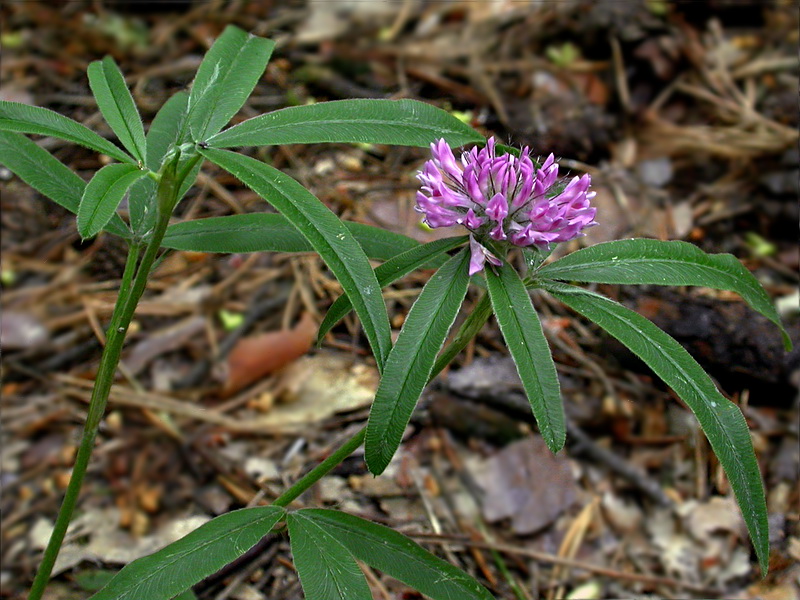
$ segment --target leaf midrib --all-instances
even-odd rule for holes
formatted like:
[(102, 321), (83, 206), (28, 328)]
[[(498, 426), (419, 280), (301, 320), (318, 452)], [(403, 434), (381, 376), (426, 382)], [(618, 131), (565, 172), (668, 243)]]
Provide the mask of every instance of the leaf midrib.
[[(694, 393), (700, 397), (700, 402), (704, 402), (702, 399), (703, 395), (702, 390), (694, 381), (680, 364), (657, 344), (653, 342), (653, 347), (677, 370), (694, 392)], [(727, 431), (719, 417), (711, 407), (707, 407), (710, 414), (719, 430), (723, 433), (722, 438), (725, 444), (733, 458), (736, 465), (743, 473), (745, 464), (740, 460), (736, 451), (736, 447), (732, 440), (726, 435)], [(595, 305), (609, 317), (623, 324), (628, 326), (641, 336), (647, 338), (646, 334), (634, 323), (630, 320), (614, 313), (610, 311), (599, 302)], [(721, 399), (725, 402), (729, 401), (720, 395)], [(604, 298), (602, 299), (607, 302), (612, 302), (611, 300)], [(744, 489), (750, 490), (745, 484)], [(750, 497), (749, 490), (746, 496)], [(562, 294), (570, 292), (559, 292)]]
[[(295, 513), (294, 518), (302, 522), (305, 521), (309, 527), (313, 527), (319, 530), (323, 535), (319, 537), (326, 537), (333, 538), (333, 541), (339, 545), (354, 561), (356, 560), (347, 547), (342, 544), (311, 519), (307, 517), (296, 514)], [(341, 588), (338, 578), (335, 575), (331, 576), (339, 596), (343, 600), (347, 600), (346, 591)], [(327, 556), (325, 552), (318, 552), (322, 560), (328, 568), (328, 572), (335, 573), (334, 569), (330, 568), (331, 563), (327, 560)]]
[[(228, 80), (232, 76), (234, 67), (244, 51), (248, 46), (250, 39), (259, 39), (257, 38), (246, 38), (239, 47), (234, 58), (230, 61), (230, 65), (225, 76), (217, 83), (212, 87), (207, 87), (203, 92), (202, 96), (197, 100), (196, 105), (199, 105), (203, 98), (208, 96), (209, 93), (213, 94), (210, 110), (206, 110), (206, 116), (202, 123), (201, 130), (198, 132), (201, 138), (207, 135), (206, 131), (222, 96), (223, 86)], [(216, 64), (221, 66), (222, 59)]]
[[(385, 546), (385, 540), (377, 539), (370, 533), (355, 529), (351, 529), (335, 521), (327, 519), (324, 517), (316, 517), (317, 520), (324, 520), (326, 524), (341, 531), (349, 535), (354, 536), (378, 546)], [(426, 570), (435, 574), (440, 574), (439, 570), (432, 566), (424, 559), (420, 558), (401, 546), (393, 544), (389, 547), (396, 549), (394, 550), (414, 562)], [(447, 581), (454, 583), (459, 587), (473, 593), (473, 590), (467, 588), (466, 584), (459, 580), (448, 578)], [(363, 561), (369, 563), (370, 561)]]
[[(300, 203), (292, 202), (291, 198), (282, 191), (278, 186), (265, 176), (253, 170), (244, 162), (237, 162), (235, 166), (242, 169), (250, 176), (262, 182), (285, 200), (288, 209), (305, 218), (311, 228), (322, 242), (324, 249), (329, 251), (329, 255), (334, 256), (341, 267), (341, 271), (346, 275), (349, 285), (355, 289), (359, 287), (345, 260), (339, 254), (323, 232), (314, 223), (314, 219), (308, 219)], [(374, 334), (376, 349), (379, 353), (383, 352), (388, 357), (389, 352), (384, 350), (387, 341), (383, 341), (368, 304), (357, 294), (358, 301), (362, 308), (363, 315), (358, 315), (363, 319), (366, 315), (367, 321)], [(349, 235), (356, 245), (360, 247), (347, 228), (343, 225), (343, 230)], [(385, 361), (383, 356), (377, 358), (381, 371)], [(284, 176), (281, 172), (264, 164), (277, 174)], [(298, 229), (304, 237), (303, 231)], [(381, 289), (378, 287), (379, 295)]]
[[(239, 135), (251, 135), (256, 133), (275, 132), (284, 129), (298, 128), (304, 126), (323, 126), (329, 124), (354, 124), (371, 125), (376, 124), (394, 126), (399, 126), (406, 128), (457, 134), (458, 130), (442, 127), (389, 119), (376, 119), (331, 119), (317, 120), (311, 119), (298, 123), (286, 123), (272, 126), (268, 125), (264, 127), (255, 128), (250, 131), (235, 131), (239, 127), (243, 127), (252, 121), (245, 121), (209, 138), (207, 142), (210, 147), (215, 148), (214, 144), (215, 138), (223, 138), (227, 134), (228, 139), (236, 139), (233, 132)], [(253, 117), (257, 119), (261, 117)]]
[[(735, 274), (713, 265), (682, 261), (678, 259), (668, 258), (659, 258), (653, 259), (645, 257), (638, 258), (626, 258), (613, 261), (606, 259), (595, 262), (590, 265), (586, 264), (570, 265), (554, 267), (550, 270), (546, 269), (542, 269), (541, 274), (554, 279), (562, 279), (572, 271), (586, 269), (601, 268), (614, 265), (612, 266), (624, 267), (632, 263), (634, 264), (661, 265), (659, 264), (677, 265), (711, 272), (729, 278), (734, 278), (736, 282), (740, 282), (750, 290), (755, 291), (750, 282), (737, 278)], [(658, 285), (658, 282), (647, 282), (651, 285)], [(552, 274), (550, 271), (556, 271)], [(706, 287), (714, 287), (709, 285)]]
[(160, 573), (191, 553), (199, 551), (229, 535), (234, 534), (246, 529), (259, 525), (263, 522), (273, 518), (277, 521), (280, 515), (272, 515), (262, 517), (257, 520), (243, 524), (239, 526), (221, 533), (217, 536), (213, 538), (199, 543), (184, 551), (178, 553), (162, 561), (160, 565), (153, 567), (148, 574), (140, 578), (129, 591), (123, 590), (127, 595), (136, 590), (137, 587), (144, 585)]
[[(134, 115), (138, 115), (132, 96), (127, 96), (119, 90), (115, 90), (115, 86), (111, 84), (111, 77), (107, 74), (105, 61), (102, 61), (101, 66), (106, 85), (114, 101), (114, 104), (125, 129), (130, 137), (133, 146), (138, 156), (140, 161), (144, 162), (146, 159), (146, 148), (141, 148), (140, 143), (146, 143), (143, 129), (141, 132), (141, 140), (131, 128), (129, 121), (125, 116), (121, 103), (130, 98), (134, 111)], [(125, 84), (123, 79), (122, 83), (124, 89), (130, 93)]]
[[(445, 292), (439, 297), (439, 301), (433, 315), (437, 318), (446, 305), (451, 293), (458, 282), (457, 280), (451, 280)], [(398, 398), (402, 397), (403, 392), (406, 390), (408, 381), (414, 368), (419, 364), (419, 350), (414, 355), (414, 359), (411, 366), (405, 370), (405, 374), (398, 394)], [(388, 425), (385, 429), (378, 442), (382, 457), (387, 444), (386, 437), (390, 434)], [(401, 402), (394, 402), (389, 415), (388, 423), (393, 422), (395, 415), (400, 407)], [(412, 349), (419, 349), (422, 345), (427, 337), (423, 334), (418, 337), (417, 343)], [(387, 369), (391, 358), (391, 352), (390, 356), (387, 360)], [(433, 363), (431, 363), (431, 368), (426, 375), (429, 374), (433, 367)], [(378, 399), (376, 395), (375, 402)], [(434, 322), (434, 318), (430, 319)]]
[[(334, 247), (321, 230), (314, 225), (313, 220), (307, 219), (314, 231), (318, 233), (320, 239), (324, 242), (325, 248), (335, 257), (342, 267), (343, 272), (347, 274), (347, 277), (351, 286), (356, 289), (359, 287), (344, 258), (340, 256)], [(367, 318), (370, 326), (375, 333), (376, 343), (378, 352), (383, 352), (381, 337), (379, 334), (379, 329), (376, 325), (374, 318), (368, 304), (359, 297), (358, 303), (363, 306), (364, 310), (362, 311)], [(289, 197), (274, 185), (270, 184), (272, 188), (284, 197), (293, 209), (297, 211), (301, 216), (306, 217), (307, 213), (301, 208), (290, 200)], [(382, 356), (378, 364), (385, 362)]]
[[(91, 140), (92, 146), (88, 146), (88, 142), (70, 130), (56, 127), (35, 122), (30, 122), (19, 118), (3, 117), (0, 120), (0, 125), (7, 123), (13, 126), (18, 123), (23, 130), (29, 130), (35, 127), (40, 129), (40, 132), (32, 132), (38, 135), (42, 135), (66, 140), (81, 146), (111, 155), (110, 148), (104, 146), (108, 143), (114, 150), (120, 151), (110, 141), (98, 135), (96, 140)], [(85, 128), (88, 133), (96, 135), (92, 130)], [(75, 123), (79, 128), (82, 124)], [(10, 129), (6, 131), (14, 131), (16, 130)], [(74, 130), (74, 126), (69, 127)]]
[[(530, 365), (535, 381), (540, 393), (540, 402), (547, 418), (547, 424), (550, 430), (550, 438), (555, 443), (555, 429), (552, 412), (546, 398), (545, 392), (534, 361), (531, 352), (531, 348), (525, 335), (521, 323), (515, 310), (509, 309), (520, 337), (526, 350), (525, 357), (530, 359)], [(497, 279), (503, 292), (506, 306), (511, 303), (511, 298), (502, 279), (499, 276)], [(519, 368), (517, 368), (521, 378), (524, 386), (524, 379)], [(531, 304), (531, 310), (536, 311)]]
[(137, 173), (135, 170), (130, 170), (115, 179), (113, 182), (106, 186), (105, 191), (100, 198), (95, 204), (87, 221), (87, 230), (91, 231), (92, 227), (89, 226), (93, 224), (98, 212), (103, 204), (104, 200), (118, 187), (123, 180), (127, 180), (128, 177)]

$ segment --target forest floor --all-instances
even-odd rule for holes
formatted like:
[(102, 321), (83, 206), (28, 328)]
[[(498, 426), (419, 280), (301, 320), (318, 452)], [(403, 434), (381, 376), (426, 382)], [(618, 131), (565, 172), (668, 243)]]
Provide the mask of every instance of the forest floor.
[[(204, 52), (229, 22), (277, 42), (271, 63), (237, 120), (290, 105), (354, 97), (420, 99), (458, 113), (485, 135), (561, 158), (562, 170), (592, 174), (599, 225), (565, 250), (628, 236), (687, 240), (710, 252), (732, 252), (761, 280), (786, 322), (796, 349), (784, 354), (776, 329), (732, 294), (701, 288), (600, 286), (604, 291), (656, 322), (689, 350), (747, 417), (767, 490), (771, 542), (770, 573), (762, 579), (728, 483), (691, 413), (640, 361), (544, 293), (535, 297), (555, 357), (570, 425), (566, 450), (553, 457), (539, 437), (494, 321), (426, 392), (397, 455), (384, 476), (372, 478), (357, 453), (299, 499), (298, 505), (335, 507), (393, 526), (472, 574), (502, 599), (701, 598), (800, 600), (800, 516), (798, 256), (798, 21), (792, 2), (540, 1), (370, 1), (38, 2), (9, 0), (2, 5), (0, 98), (48, 107), (108, 134), (89, 89), (85, 68), (108, 53), (121, 65), (147, 125), (170, 94), (187, 88)], [(227, 510), (267, 503), (365, 423), (377, 374), (357, 321), (348, 317), (315, 349), (309, 347), (316, 325), (342, 289), (318, 257), (308, 254), (215, 255), (174, 251), (157, 269), (137, 314), (77, 511), (47, 599), (85, 598), (111, 573)], [(2, 247), (2, 556), (0, 598), (23, 598), (49, 535), (69, 474), (125, 256), (125, 245), (106, 235), (82, 243), (70, 215), (0, 168)], [(379, 225), (427, 242), (443, 233), (421, 229), (412, 205), (425, 149), (329, 144), (249, 150), (297, 179), (344, 218)], [(278, 600), (302, 598), (285, 537), (274, 534), (238, 562), (194, 588), (198, 599)], [(209, 163), (175, 214), (179, 220), (270, 210), (265, 202)], [(385, 300), (396, 331), (430, 272), (419, 272), (387, 288)], [(41, 144), (85, 178), (101, 166), (104, 156), (51, 139)], [(416, 593), (379, 573), (366, 571), (376, 599), (417, 598)]]

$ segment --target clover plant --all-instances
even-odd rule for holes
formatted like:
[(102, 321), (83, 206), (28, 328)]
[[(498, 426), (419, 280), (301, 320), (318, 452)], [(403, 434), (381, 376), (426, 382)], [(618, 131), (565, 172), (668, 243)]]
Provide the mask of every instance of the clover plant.
[[(167, 249), (207, 252), (316, 251), (346, 292), (331, 307), (320, 328), (319, 339), (352, 308), (359, 318), (381, 376), (367, 426), (268, 506), (240, 509), (217, 517), (180, 540), (125, 567), (93, 599), (168, 600), (242, 555), (281, 523), (285, 523), (301, 584), (308, 600), (365, 600), (373, 598), (357, 560), (379, 569), (434, 599), (487, 599), (493, 596), (475, 579), (391, 529), (336, 510), (289, 508), (296, 498), (364, 443), (366, 465), (375, 476), (383, 472), (400, 445), (402, 434), (425, 386), (461, 351), (494, 313), (515, 364), (544, 440), (554, 453), (564, 447), (566, 426), (555, 366), (529, 291), (544, 290), (615, 337), (648, 364), (693, 411), (725, 471), (741, 509), (763, 573), (768, 564), (768, 531), (764, 491), (747, 425), (738, 407), (720, 393), (711, 379), (677, 342), (643, 317), (607, 297), (574, 285), (578, 282), (614, 284), (693, 285), (733, 291), (782, 330), (787, 348), (791, 345), (767, 294), (754, 277), (731, 255), (709, 255), (687, 242), (632, 239), (597, 244), (545, 263), (552, 245), (578, 237), (595, 219), (589, 175), (562, 180), (552, 154), (539, 164), (529, 153), (494, 143), (438, 107), (411, 100), (342, 100), (281, 109), (222, 129), (238, 113), (264, 71), (275, 44), (229, 26), (203, 59), (189, 92), (178, 92), (165, 103), (146, 132), (122, 75), (111, 57), (89, 65), (88, 80), (100, 110), (122, 147), (53, 110), (0, 101), (0, 162), (36, 190), (77, 215), (77, 227), (82, 239), (104, 232), (124, 238), (129, 250), (70, 483), (29, 597), (41, 599), (76, 503), (131, 320), (156, 259)], [(430, 227), (464, 226), (465, 234), (425, 244), (373, 227), (341, 220), (299, 182), (261, 161), (226, 148), (322, 142), (431, 146), (434, 157), (421, 168), (417, 207)], [(171, 223), (172, 212), (195, 180), (204, 159), (231, 173), (278, 211)], [(437, 267), (413, 305), (394, 345), (381, 289), (415, 269)], [(50, 136), (84, 146), (116, 161), (101, 168), (87, 183), (23, 133)], [(449, 343), (444, 345), (471, 283), (486, 291)], [(117, 208), (127, 194), (130, 218), (122, 219)], [(456, 160), (450, 147), (477, 145)], [(523, 275), (514, 267), (522, 253)], [(368, 259), (385, 261), (373, 270)]]

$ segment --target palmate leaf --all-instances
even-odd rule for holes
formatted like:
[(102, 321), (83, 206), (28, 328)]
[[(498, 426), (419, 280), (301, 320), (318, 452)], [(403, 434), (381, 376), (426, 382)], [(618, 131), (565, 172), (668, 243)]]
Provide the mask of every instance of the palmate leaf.
[(88, 68), (89, 83), (103, 117), (117, 136), (122, 144), (140, 164), (144, 164), (146, 155), (146, 144), (144, 130), (141, 119), (130, 92), (125, 83), (124, 78), (113, 58), (107, 56), (103, 60), (92, 62)]
[(292, 514), (300, 514), (315, 523), (332, 536), (357, 559), (410, 586), (433, 600), (493, 600), (493, 596), (470, 575), (427, 551), (407, 537), (387, 527), (338, 511), (323, 509), (304, 509)]
[(305, 600), (372, 600), (373, 597), (363, 573), (350, 552), (341, 543), (316, 521), (307, 517), (302, 510), (289, 514), (287, 519), (293, 558), (303, 589)]
[(138, 180), (145, 176), (147, 172), (140, 170), (136, 165), (122, 164), (112, 164), (104, 167), (99, 170), (85, 188), (77, 213), (77, 230), (83, 239), (94, 237), (111, 220), (118, 206), (128, 189)]
[(576, 251), (542, 268), (538, 274), (540, 278), (570, 281), (616, 284), (641, 284), (679, 286), (683, 285), (708, 287), (736, 292), (755, 310), (762, 314), (780, 328), (787, 351), (791, 348), (791, 342), (778, 314), (766, 292), (755, 277), (731, 254), (707, 254), (693, 244), (681, 241), (663, 241), (648, 239), (631, 239), (602, 243)]
[(136, 163), (136, 160), (131, 157), (112, 143), (83, 125), (56, 112), (42, 108), (14, 102), (0, 101), (0, 131), (7, 131), (56, 137), (85, 147), (107, 155), (123, 163)]
[[(375, 268), (375, 275), (382, 289), (415, 270), (424, 266), (433, 267), (440, 267), (446, 258), (443, 254), (463, 244), (469, 239), (466, 235), (457, 237), (441, 239), (408, 250), (391, 258), (385, 263)], [(317, 343), (321, 343), (325, 335), (343, 318), (353, 309), (348, 297), (344, 293), (331, 305), (318, 329)]]
[(410, 310), (395, 344), (388, 357), (369, 417), (365, 440), (365, 460), (370, 471), (377, 476), (384, 471), (400, 445), (403, 433), (420, 396), (429, 379), (437, 355), (441, 349), (464, 299), (470, 279), (468, 274), (469, 252), (463, 249), (443, 265), (428, 281)]
[(241, 108), (254, 88), (265, 69), (275, 45), (271, 40), (250, 35), (235, 26), (229, 25), (215, 42), (202, 61), (192, 86), (189, 102), (188, 126), (194, 142), (202, 142), (209, 136), (218, 132)]
[[(310, 252), (315, 250), (305, 237), (282, 214), (268, 213), (254, 213), (205, 218), (173, 224), (168, 227), (162, 246), (167, 248), (186, 251), (216, 253), (285, 252)], [(419, 242), (401, 234), (390, 232), (378, 227), (347, 221), (342, 221), (363, 250), (369, 259), (388, 260), (409, 249), (419, 247)]]
[[(78, 212), (78, 208), (86, 186), (86, 182), (48, 152), (26, 137), (16, 133), (0, 131), (0, 163), (10, 170), (37, 191), (74, 214)], [(131, 233), (120, 217), (115, 213), (105, 227), (109, 232), (124, 238), (130, 238)]]
[(168, 99), (158, 112), (152, 122), (146, 136), (147, 149), (146, 166), (153, 171), (158, 171), (169, 149), (179, 143), (180, 134), (186, 115), (189, 97), (188, 93), (180, 91)]
[(249, 508), (233, 511), (213, 519), (177, 541), (148, 556), (136, 560), (125, 567), (101, 590), (89, 600), (169, 600), (220, 569), (252, 548), (260, 539), (266, 535), (285, 514), (282, 508), (271, 506)]
[(337, 216), (299, 183), (290, 177), (258, 160), (223, 150), (206, 149), (200, 152), (207, 159), (228, 171), (257, 193), (286, 217), (306, 238), (334, 274), (351, 300), (360, 319), (380, 372), (391, 347), (390, 330), (386, 308), (374, 273), (362, 248)]
[(552, 452), (558, 452), (565, 444), (566, 430), (565, 419), (558, 378), (552, 356), (543, 332), (539, 318), (532, 304), (530, 296), (518, 274), (510, 264), (506, 263), (497, 268), (497, 273), (492, 269), (486, 269), (486, 281), (494, 313), (519, 375), (543, 438)]
[(356, 142), (416, 146), (426, 147), (436, 138), (443, 138), (453, 147), (485, 140), (476, 131), (445, 111), (434, 106), (414, 100), (357, 99), (324, 102), (303, 106), (290, 107), (249, 119), (208, 139), (208, 146), (216, 148), (247, 146), (336, 142)]
[(756, 551), (762, 572), (766, 574), (768, 566), (769, 542), (766, 503), (759, 468), (746, 422), (739, 408), (721, 394), (711, 379), (681, 345), (651, 322), (637, 313), (603, 296), (572, 286), (548, 282), (544, 287), (563, 303), (607, 331), (646, 363), (686, 404), (696, 416), (727, 476), (741, 509)]

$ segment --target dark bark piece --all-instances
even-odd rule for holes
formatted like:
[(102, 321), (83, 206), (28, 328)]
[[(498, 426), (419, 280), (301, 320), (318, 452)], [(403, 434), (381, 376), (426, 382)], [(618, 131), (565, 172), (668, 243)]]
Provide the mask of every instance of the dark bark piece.
[[(742, 302), (725, 300), (656, 288), (650, 288), (624, 303), (649, 319), (683, 345), (709, 374), (717, 380), (724, 391), (730, 393), (747, 389), (751, 391), (751, 402), (786, 407), (792, 402), (796, 392), (790, 377), (800, 366), (800, 325), (796, 322), (787, 325), (795, 346), (789, 354), (783, 350), (780, 333), (768, 320), (750, 309)], [(615, 355), (624, 367), (639, 371), (648, 370), (641, 362), (614, 340), (606, 339), (608, 351)]]

